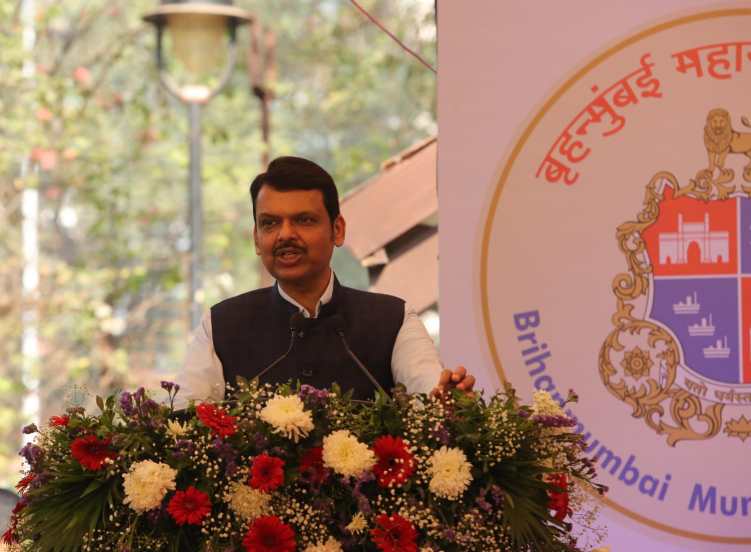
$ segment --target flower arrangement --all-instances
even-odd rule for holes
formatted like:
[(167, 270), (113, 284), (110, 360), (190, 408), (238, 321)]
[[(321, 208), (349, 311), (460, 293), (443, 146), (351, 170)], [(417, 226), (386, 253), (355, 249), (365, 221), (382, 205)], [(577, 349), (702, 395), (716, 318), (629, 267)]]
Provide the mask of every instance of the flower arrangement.
[(69, 408), (64, 416), (53, 417), (46, 428), (25, 427), (37, 437), (21, 450), (28, 468), (18, 487), (22, 497), (2, 540), (10, 550), (36, 552), (162, 551), (333, 552), (352, 550), (396, 552), (480, 550), (581, 551), (571, 530), (572, 502), (568, 497), (583, 486), (601, 493), (591, 461), (585, 457), (580, 437), (571, 431), (574, 422), (546, 392), (536, 392), (532, 407), (521, 405), (510, 387), (488, 399), (455, 391), (438, 396), (407, 394), (401, 386), (369, 403), (354, 401), (334, 385), (329, 391), (291, 384), (275, 386), (239, 380), (223, 403), (192, 403), (183, 411), (173, 407), (179, 385), (162, 382), (170, 400), (157, 404), (144, 390), (96, 400), (101, 414), (89, 415), (80, 407)]

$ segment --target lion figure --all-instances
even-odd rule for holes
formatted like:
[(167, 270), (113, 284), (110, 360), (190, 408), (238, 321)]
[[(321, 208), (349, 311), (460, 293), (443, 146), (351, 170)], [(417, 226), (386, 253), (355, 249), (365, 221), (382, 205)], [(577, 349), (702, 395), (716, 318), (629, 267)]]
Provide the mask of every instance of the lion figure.
[[(732, 179), (733, 171), (725, 168), (725, 163), (728, 153), (743, 154), (749, 158), (749, 163), (744, 169), (744, 179), (751, 182), (751, 133), (738, 132), (733, 129), (730, 114), (726, 109), (718, 108), (709, 111), (704, 129), (704, 143), (707, 151), (709, 164), (708, 169), (709, 174), (713, 175), (716, 167), (719, 171), (721, 181), (725, 182)], [(751, 127), (747, 118), (742, 116), (742, 122), (744, 126)]]

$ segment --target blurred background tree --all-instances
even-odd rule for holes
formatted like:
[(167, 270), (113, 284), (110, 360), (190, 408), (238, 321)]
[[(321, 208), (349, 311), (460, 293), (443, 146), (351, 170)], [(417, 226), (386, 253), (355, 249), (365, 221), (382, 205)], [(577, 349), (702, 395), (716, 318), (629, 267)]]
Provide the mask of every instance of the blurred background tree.
[[(29, 305), (38, 312), (39, 358), (33, 369), (39, 382), (40, 420), (60, 412), (68, 402), (142, 384), (153, 387), (162, 379), (176, 377), (183, 359), (188, 333), (186, 270), (188, 238), (186, 211), (188, 152), (186, 144), (187, 122), (184, 108), (160, 89), (153, 60), (154, 36), (139, 17), (158, 3), (154, 0), (34, 0), (34, 50), (23, 49), (21, 0), (0, 0), (0, 377), (0, 485), (8, 486), (17, 480), (23, 400), (28, 391), (22, 372), (21, 336), (24, 307), (21, 283), (24, 262), (21, 231), (23, 190), (39, 190), (39, 296)], [(235, 4), (252, 12), (262, 27), (275, 35), (275, 77), (270, 82), (271, 156), (293, 154), (313, 158), (332, 172), (342, 194), (375, 173), (382, 161), (435, 131), (435, 75), (413, 60), (344, 0), (237, 0)], [(230, 84), (203, 112), (205, 305), (258, 286), (260, 271), (252, 248), (248, 182), (261, 170), (264, 151), (259, 104), (250, 87), (245, 54), (241, 56)], [(363, 0), (363, 5), (431, 63), (435, 63), (435, 24), (432, 0)], [(335, 259), (337, 273), (347, 284), (365, 287), (368, 280), (357, 264), (340, 251)], [(248, 49), (250, 33), (243, 29), (239, 35), (241, 53)], [(23, 75), (24, 63), (31, 64), (33, 76)]]

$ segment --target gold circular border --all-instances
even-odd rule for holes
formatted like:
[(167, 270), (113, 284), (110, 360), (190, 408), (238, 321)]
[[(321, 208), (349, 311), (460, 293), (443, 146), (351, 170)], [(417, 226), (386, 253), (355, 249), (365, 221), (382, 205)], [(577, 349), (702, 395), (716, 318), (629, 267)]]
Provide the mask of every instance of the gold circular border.
[[(747, 16), (751, 15), (751, 8), (739, 8), (717, 10), (699, 13), (656, 25), (638, 33), (609, 48), (578, 71), (561, 86), (545, 103), (526, 128), (514, 147), (504, 167), (492, 197), (482, 239), (480, 279), (483, 323), (492, 358), (502, 382), (508, 381), (502, 366), (495, 343), (488, 302), (487, 271), (490, 234), (501, 193), (516, 159), (534, 130), (553, 105), (580, 79), (603, 62), (625, 48), (649, 36), (671, 28), (703, 20), (742, 15)], [(603, 502), (609, 507), (634, 520), (656, 529), (679, 536), (700, 541), (729, 544), (751, 544), (751, 538), (716, 536), (679, 529), (647, 518), (624, 507), (610, 499), (602, 498)]]

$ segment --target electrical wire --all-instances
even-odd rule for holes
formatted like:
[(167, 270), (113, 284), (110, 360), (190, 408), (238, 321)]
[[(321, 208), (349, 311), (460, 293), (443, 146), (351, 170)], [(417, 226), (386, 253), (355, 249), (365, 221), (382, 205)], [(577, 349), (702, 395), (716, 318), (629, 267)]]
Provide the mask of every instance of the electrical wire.
[(386, 34), (401, 47), (401, 48), (414, 57), (435, 74), (437, 74), (436, 69), (416, 52), (406, 45), (390, 31), (377, 19), (373, 16), (358, 3), (357, 0), (350, 0), (351, 3), (374, 24)]

